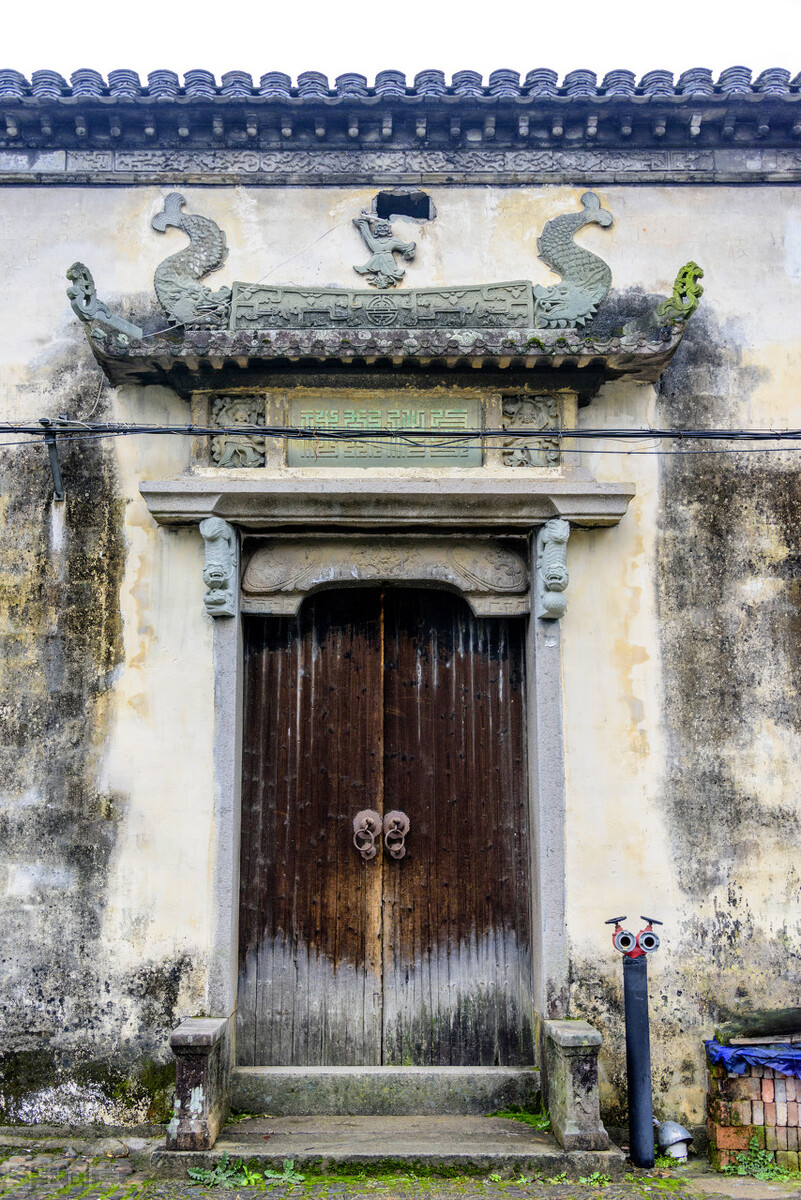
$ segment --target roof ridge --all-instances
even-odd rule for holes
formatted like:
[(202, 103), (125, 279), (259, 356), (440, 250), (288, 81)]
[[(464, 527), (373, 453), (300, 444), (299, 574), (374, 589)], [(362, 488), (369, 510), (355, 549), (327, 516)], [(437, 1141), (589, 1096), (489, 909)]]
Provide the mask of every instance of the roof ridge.
[(688, 68), (675, 79), (672, 71), (660, 69), (647, 70), (638, 81), (633, 71), (618, 68), (606, 72), (599, 83), (597, 73), (586, 68), (567, 71), (560, 84), (557, 72), (549, 68), (533, 68), (521, 79), (521, 73), (505, 67), (491, 71), (485, 82), (480, 72), (465, 69), (454, 72), (449, 84), (443, 71), (434, 68), (418, 71), (410, 84), (401, 70), (379, 70), (371, 86), (365, 75), (348, 71), (336, 77), (332, 84), (323, 72), (301, 71), (294, 84), (290, 75), (279, 71), (265, 72), (256, 83), (250, 73), (236, 69), (222, 73), (219, 83), (213, 73), (202, 68), (185, 71), (182, 82), (176, 71), (158, 68), (148, 73), (146, 84), (135, 71), (122, 68), (109, 71), (107, 80), (94, 68), (77, 68), (68, 81), (56, 71), (45, 69), (33, 71), (30, 82), (22, 73), (10, 68), (0, 69), (0, 98), (5, 102), (30, 98), (107, 98), (128, 100), (147, 97), (165, 100), (177, 98), (272, 99), (343, 99), (385, 97), (527, 97), (557, 99), (617, 96), (687, 97), (754, 95), (787, 96), (801, 91), (801, 71), (791, 79), (789, 69), (768, 67), (754, 78), (750, 67), (730, 66), (721, 71), (716, 82), (709, 67)]

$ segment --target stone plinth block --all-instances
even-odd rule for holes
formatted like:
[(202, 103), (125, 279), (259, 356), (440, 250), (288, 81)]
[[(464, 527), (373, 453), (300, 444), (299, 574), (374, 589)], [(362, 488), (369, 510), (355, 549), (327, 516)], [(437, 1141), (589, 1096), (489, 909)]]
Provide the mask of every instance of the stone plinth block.
[(167, 1127), (166, 1148), (170, 1150), (207, 1150), (213, 1146), (227, 1114), (229, 1105), (230, 1054), (231, 1039), (228, 1018), (190, 1018), (183, 1021), (170, 1036), (170, 1046), (176, 1058), (176, 1090), (173, 1116)]
[(560, 1144), (567, 1150), (607, 1149), (610, 1138), (600, 1121), (597, 1059), (602, 1040), (600, 1033), (582, 1020), (545, 1020), (542, 1027), (542, 1042), (544, 1093), (553, 1131)]

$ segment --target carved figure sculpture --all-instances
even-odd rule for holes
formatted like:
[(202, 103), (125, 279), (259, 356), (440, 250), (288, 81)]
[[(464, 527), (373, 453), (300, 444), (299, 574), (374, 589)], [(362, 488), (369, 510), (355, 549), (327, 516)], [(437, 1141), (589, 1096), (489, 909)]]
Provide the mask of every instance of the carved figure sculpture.
[[(263, 466), (265, 459), (265, 439), (249, 433), (240, 435), (221, 433), (211, 437), (211, 457), (216, 466), (230, 468)], [(213, 424), (223, 427), (251, 427), (264, 424), (263, 405), (249, 397), (234, 397), (217, 397), (212, 401), (211, 412)]]
[(690, 261), (679, 270), (674, 283), (672, 296), (660, 304), (657, 310), (658, 316), (670, 321), (686, 322), (698, 307), (704, 290), (697, 281), (704, 276), (704, 272), (695, 262)]
[(541, 260), (562, 276), (562, 282), (551, 287), (533, 286), (535, 325), (547, 328), (565, 328), (584, 324), (595, 312), (610, 290), (612, 278), (609, 266), (596, 255), (575, 244), (573, 235), (586, 224), (595, 223), (605, 227), (613, 223), (612, 215), (601, 207), (598, 197), (593, 192), (586, 192), (581, 198), (583, 208), (581, 213), (562, 214), (547, 222), (537, 242), (538, 253)]
[(504, 465), (509, 467), (558, 466), (560, 461), (560, 445), (558, 437), (551, 436), (531, 437), (531, 434), (556, 428), (559, 420), (559, 407), (556, 397), (547, 395), (534, 397), (520, 396), (507, 396), (503, 398), (502, 413), (503, 426), (510, 431), (520, 431), (528, 436), (514, 436), (503, 439), (502, 458)]
[(371, 255), (367, 263), (361, 266), (353, 266), (356, 272), (367, 277), (368, 284), (382, 290), (394, 286), (403, 279), (406, 271), (395, 262), (394, 253), (401, 253), (406, 261), (413, 260), (417, 243), (405, 243), (394, 236), (390, 220), (379, 218), (374, 214), (363, 211), (359, 217), (354, 219), (353, 223), (359, 231)]
[(214, 293), (198, 281), (223, 265), (228, 253), (225, 235), (213, 220), (199, 215), (181, 213), (186, 200), (180, 193), (172, 192), (165, 197), (163, 210), (152, 218), (152, 227), (163, 234), (170, 225), (180, 229), (191, 239), (189, 246), (164, 260), (156, 269), (154, 276), (155, 291), (161, 304), (172, 320), (189, 326), (218, 327), (228, 324), (231, 290), (225, 286)]
[(564, 593), (568, 585), (569, 577), (566, 565), (566, 549), (570, 531), (570, 523), (560, 517), (546, 521), (539, 531), (537, 536), (536, 609), (537, 617), (549, 620), (558, 620), (566, 613), (567, 603)]
[(82, 322), (87, 323), (97, 320), (115, 330), (125, 338), (142, 338), (143, 329), (113, 314), (105, 303), (98, 298), (93, 277), (88, 268), (82, 262), (75, 262), (68, 269), (66, 274), (72, 285), (66, 290), (72, 309)]
[(205, 562), (203, 572), (203, 580), (207, 588), (204, 598), (206, 610), (211, 617), (234, 616), (236, 612), (236, 598), (235, 594), (237, 553), (236, 535), (232, 526), (217, 516), (200, 521), (199, 530), (205, 542)]

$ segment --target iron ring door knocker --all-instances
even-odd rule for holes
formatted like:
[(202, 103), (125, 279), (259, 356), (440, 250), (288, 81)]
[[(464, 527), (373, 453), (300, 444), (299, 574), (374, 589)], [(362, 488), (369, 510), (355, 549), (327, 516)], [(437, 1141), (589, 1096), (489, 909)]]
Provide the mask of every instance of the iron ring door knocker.
[(394, 810), (385, 815), (383, 824), (384, 832), (384, 843), (391, 857), (397, 860), (402, 859), (406, 853), (405, 840), (410, 828), (410, 822), (408, 816), (400, 811)]
[(361, 810), (353, 819), (353, 827), (354, 831), (353, 844), (359, 852), (364, 861), (371, 861), (377, 854), (376, 838), (380, 838), (382, 827), (382, 817), (373, 810)]

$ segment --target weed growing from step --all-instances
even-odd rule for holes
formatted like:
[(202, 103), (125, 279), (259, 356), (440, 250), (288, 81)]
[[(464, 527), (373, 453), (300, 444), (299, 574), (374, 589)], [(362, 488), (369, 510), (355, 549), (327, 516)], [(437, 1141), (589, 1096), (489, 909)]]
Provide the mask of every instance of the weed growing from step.
[(550, 1127), (550, 1120), (547, 1110), (541, 1101), (526, 1106), (512, 1105), (507, 1109), (486, 1114), (491, 1117), (498, 1117), (520, 1121), (540, 1131), (547, 1131)]
[(302, 1183), (306, 1177), (294, 1170), (294, 1161), (286, 1158), (283, 1163), (283, 1170), (279, 1172), (266, 1168), (256, 1169), (240, 1160), (231, 1161), (226, 1151), (214, 1168), (187, 1168), (187, 1175), (196, 1183), (209, 1187), (220, 1187), (226, 1189), (232, 1189), (238, 1187), (269, 1188), (277, 1184), (289, 1184)]

